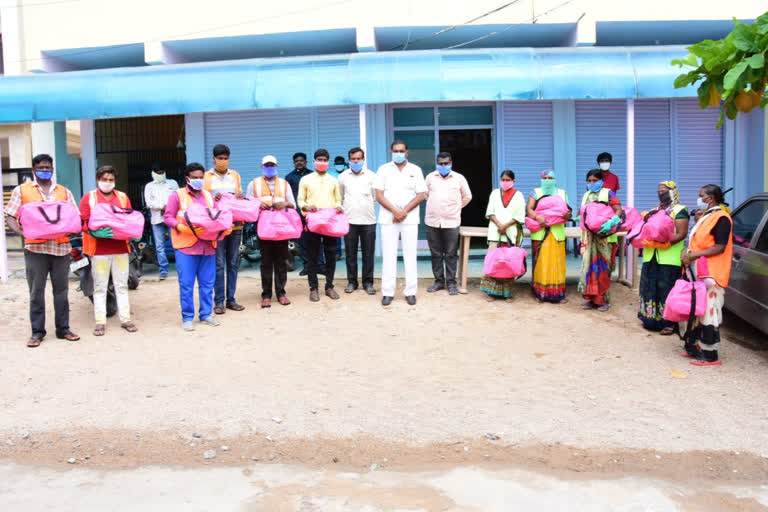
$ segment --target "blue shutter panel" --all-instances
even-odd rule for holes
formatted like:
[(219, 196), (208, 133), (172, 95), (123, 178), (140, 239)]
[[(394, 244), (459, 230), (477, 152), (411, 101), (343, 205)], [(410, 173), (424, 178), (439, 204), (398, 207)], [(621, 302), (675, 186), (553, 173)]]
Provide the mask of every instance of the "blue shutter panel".
[(505, 101), (503, 105), (503, 149), (504, 159), (502, 168), (498, 169), (498, 173), (505, 169), (510, 169), (514, 171), (516, 176), (515, 188), (521, 191), (527, 198), (540, 183), (540, 174), (545, 169), (553, 167), (553, 127), (552, 104), (547, 101)]
[(655, 100), (639, 100), (635, 102), (635, 207), (640, 211), (650, 209), (658, 204), (658, 196), (657, 189), (659, 182), (670, 179), (672, 175), (671, 147), (670, 106), (669, 100), (663, 99)]
[(353, 147), (360, 145), (359, 114), (359, 107), (355, 105), (346, 105), (344, 106), (323, 107), (317, 108), (317, 133), (318, 147), (327, 149), (330, 154), (330, 165), (333, 166), (333, 159), (337, 156), (342, 156), (348, 162), (348, 151)]
[(675, 140), (677, 153), (677, 181), (681, 196), (681, 202), (691, 209), (695, 207), (699, 189), (705, 184), (715, 184), (722, 187), (723, 179), (723, 132), (715, 128), (719, 113), (718, 109), (709, 108), (702, 110), (698, 107), (698, 99), (675, 99), (677, 131)]
[(613, 160), (611, 171), (619, 176), (620, 187), (619, 196), (622, 203), (626, 203), (626, 139), (627, 135), (626, 126), (626, 100), (577, 100), (575, 104), (576, 116), (576, 175), (577, 190), (581, 192), (573, 201), (580, 203), (582, 194), (585, 189), (586, 173), (591, 169), (597, 168), (596, 156), (602, 152), (608, 152), (612, 154)]

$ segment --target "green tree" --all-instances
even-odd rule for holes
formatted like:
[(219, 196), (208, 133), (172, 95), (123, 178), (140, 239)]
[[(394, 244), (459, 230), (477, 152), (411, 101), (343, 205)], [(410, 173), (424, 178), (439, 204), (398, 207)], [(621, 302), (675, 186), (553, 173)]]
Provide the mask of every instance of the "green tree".
[(689, 53), (685, 58), (672, 60), (672, 66), (695, 68), (680, 75), (674, 80), (674, 87), (680, 88), (695, 84), (700, 81), (697, 91), (701, 109), (720, 107), (720, 117), (716, 127), (721, 128), (725, 116), (734, 120), (740, 112), (748, 112), (757, 107), (764, 108), (768, 101), (766, 94), (766, 84), (768, 80), (768, 69), (765, 64), (768, 50), (768, 11), (755, 20), (751, 25), (743, 24), (734, 18), (734, 30), (724, 38), (716, 41), (705, 40), (688, 47)]

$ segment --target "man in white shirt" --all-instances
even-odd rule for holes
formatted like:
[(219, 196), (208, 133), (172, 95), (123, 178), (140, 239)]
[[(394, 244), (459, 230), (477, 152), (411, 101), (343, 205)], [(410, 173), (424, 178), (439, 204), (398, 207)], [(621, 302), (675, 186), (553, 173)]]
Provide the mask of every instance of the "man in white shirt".
[(170, 231), (168, 226), (164, 222), (163, 216), (170, 195), (178, 189), (178, 185), (176, 181), (172, 179), (167, 179), (165, 171), (158, 163), (152, 164), (151, 175), (153, 180), (145, 186), (144, 195), (146, 207), (150, 209), (152, 230), (154, 241), (155, 239), (155, 250), (158, 264), (160, 271), (160, 280), (164, 280), (168, 274), (168, 259), (165, 250), (165, 246), (166, 236), (170, 238)]
[(353, 293), (358, 287), (357, 253), (359, 244), (362, 250), (362, 283), (365, 290), (369, 295), (374, 295), (376, 291), (373, 285), (374, 269), (374, 257), (376, 233), (375, 198), (376, 194), (374, 187), (375, 174), (366, 167), (363, 148), (356, 147), (349, 150), (348, 154), (350, 167), (341, 173), (338, 179), (340, 193), (344, 210), (349, 219), (350, 231), (344, 238), (346, 251), (346, 264), (348, 284), (345, 289), (345, 293)]
[(409, 162), (407, 143), (396, 139), (391, 145), (392, 161), (379, 167), (374, 184), (377, 200), (381, 206), (378, 221), (381, 227), (382, 267), (382, 305), (389, 306), (393, 300), (396, 284), (396, 272), (398, 240), (402, 239), (403, 257), (405, 268), (405, 294), (408, 305), (415, 305), (418, 282), (417, 263), (417, 250), (419, 215), (419, 204), (425, 199), (426, 187), (424, 177), (421, 168)]

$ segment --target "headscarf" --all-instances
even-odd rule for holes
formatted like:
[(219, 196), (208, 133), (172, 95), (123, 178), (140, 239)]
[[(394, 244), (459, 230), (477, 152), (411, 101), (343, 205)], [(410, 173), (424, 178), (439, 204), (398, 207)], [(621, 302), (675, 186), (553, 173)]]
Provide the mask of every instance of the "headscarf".
[[(666, 207), (666, 209), (672, 208), (678, 204), (679, 204), (679, 199), (680, 197), (678, 188), (676, 182), (670, 180), (666, 180), (658, 183), (668, 188), (671, 200), (671, 201)], [(659, 204), (659, 208), (663, 207)]]
[(547, 169), (543, 170), (540, 176), (543, 179), (552, 177), (551, 178), (555, 179), (555, 174), (554, 170), (550, 169)]

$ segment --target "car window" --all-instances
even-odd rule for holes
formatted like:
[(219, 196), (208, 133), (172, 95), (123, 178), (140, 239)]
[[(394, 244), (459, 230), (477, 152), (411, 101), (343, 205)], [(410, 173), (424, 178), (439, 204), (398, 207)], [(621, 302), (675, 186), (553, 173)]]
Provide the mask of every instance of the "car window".
[(756, 251), (768, 254), (768, 223), (763, 227), (762, 232), (755, 247)]
[(751, 241), (763, 218), (768, 208), (768, 199), (756, 199), (748, 202), (732, 215), (733, 221), (733, 238), (734, 244), (749, 248)]

